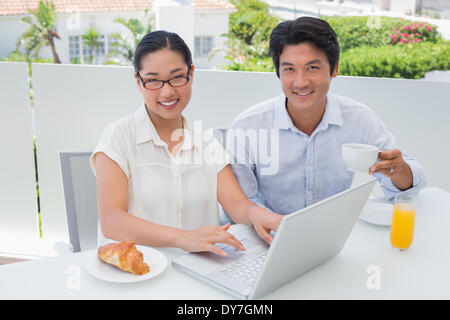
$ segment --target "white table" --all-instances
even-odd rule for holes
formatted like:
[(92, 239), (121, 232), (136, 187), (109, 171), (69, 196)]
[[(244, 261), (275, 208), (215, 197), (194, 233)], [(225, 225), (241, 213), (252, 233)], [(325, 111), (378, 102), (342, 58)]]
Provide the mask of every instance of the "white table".
[[(389, 238), (389, 227), (374, 226), (359, 220), (355, 226), (342, 252), (329, 262), (307, 273), (288, 284), (266, 295), (263, 299), (450, 299), (450, 193), (434, 187), (424, 189), (419, 196), (414, 242), (409, 250), (403, 253), (396, 252), (391, 248)], [(123, 284), (105, 282), (92, 277), (83, 267), (89, 251), (85, 252), (0, 266), (0, 299), (232, 299), (232, 297), (169, 266), (163, 274), (155, 278), (137, 283)], [(380, 272), (380, 289), (368, 289), (367, 282), (373, 274), (367, 272), (370, 265), (376, 265)], [(80, 272), (80, 289), (71, 288), (67, 285), (78, 265)], [(160, 249), (170, 260), (181, 254), (181, 249)]]

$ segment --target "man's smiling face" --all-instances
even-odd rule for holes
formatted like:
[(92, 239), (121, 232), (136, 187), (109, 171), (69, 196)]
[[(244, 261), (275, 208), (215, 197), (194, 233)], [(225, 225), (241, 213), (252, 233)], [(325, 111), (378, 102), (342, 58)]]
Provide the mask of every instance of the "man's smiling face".
[(310, 42), (305, 42), (295, 45), (286, 45), (283, 50), (280, 56), (280, 62), (279, 73), (283, 91), (287, 98), (287, 104), (288, 110), (303, 112), (312, 112), (320, 110), (325, 107), (326, 101), (326, 95), (329, 89), (331, 78), (336, 77), (338, 72), (338, 68), (336, 64), (336, 68), (330, 76), (330, 65), (327, 57), (325, 53)]

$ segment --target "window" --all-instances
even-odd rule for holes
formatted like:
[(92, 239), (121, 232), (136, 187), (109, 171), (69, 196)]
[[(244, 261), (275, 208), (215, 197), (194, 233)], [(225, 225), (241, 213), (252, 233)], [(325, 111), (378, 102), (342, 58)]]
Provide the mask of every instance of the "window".
[[(90, 63), (90, 58), (93, 54), (92, 49), (88, 47), (83, 45), (81, 36), (69, 36), (69, 58), (71, 63), (86, 63), (84, 64)], [(108, 51), (108, 47), (106, 41), (106, 35), (100, 35), (98, 39), (100, 45), (95, 51), (95, 61), (92, 63), (99, 64), (103, 64), (106, 58), (106, 54)]]
[(201, 36), (199, 37), (195, 37), (195, 56), (198, 57), (203, 57), (208, 56), (208, 54), (212, 51), (213, 45), (213, 37), (211, 36)]
[(69, 36), (69, 56), (70, 60), (75, 59), (79, 59), (80, 55), (80, 37), (78, 36)]
[(90, 58), (92, 55), (92, 48), (90, 48), (88, 47), (83, 45), (82, 47), (83, 57), (83, 63), (90, 63)]
[(100, 45), (97, 49), (96, 47), (95, 55), (96, 53), (96, 59), (95, 63), (98, 64), (103, 64), (105, 59), (106, 54), (105, 37), (104, 35), (100, 35), (98, 39)]
[(99, 36), (98, 40), (100, 44), (100, 45), (96, 50), (96, 55), (100, 57), (106, 56), (105, 55), (105, 37), (106, 36), (103, 35)]
[(109, 36), (108, 34), (107, 41), (108, 51), (111, 50), (112, 46), (113, 43), (117, 41), (115, 37), (111, 34)]

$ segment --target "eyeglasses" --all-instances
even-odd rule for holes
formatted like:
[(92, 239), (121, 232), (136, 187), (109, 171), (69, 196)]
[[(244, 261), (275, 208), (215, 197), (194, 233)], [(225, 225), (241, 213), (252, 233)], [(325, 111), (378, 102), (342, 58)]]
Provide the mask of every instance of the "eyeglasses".
[(140, 75), (138, 71), (137, 74), (144, 88), (151, 90), (156, 90), (162, 88), (166, 82), (172, 87), (180, 87), (185, 85), (190, 81), (189, 70), (187, 76), (178, 76), (174, 78), (168, 80), (164, 80), (152, 79), (144, 81)]

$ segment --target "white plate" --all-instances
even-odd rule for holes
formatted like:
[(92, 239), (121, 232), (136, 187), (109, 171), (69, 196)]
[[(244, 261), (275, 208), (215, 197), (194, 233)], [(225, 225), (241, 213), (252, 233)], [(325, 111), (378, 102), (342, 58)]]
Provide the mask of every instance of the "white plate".
[(393, 207), (393, 202), (386, 201), (384, 197), (378, 197), (376, 198), (372, 198), (367, 201), (361, 213), (359, 218), (364, 221), (373, 224), (383, 226), (390, 226), (392, 221)]
[(89, 256), (85, 264), (87, 270), (92, 276), (106, 281), (124, 283), (136, 282), (146, 280), (157, 276), (165, 270), (168, 264), (167, 258), (159, 250), (144, 246), (135, 246), (139, 251), (143, 253), (144, 261), (150, 266), (150, 271), (143, 275), (136, 275), (119, 269), (109, 264), (103, 262), (98, 258), (96, 250)]

